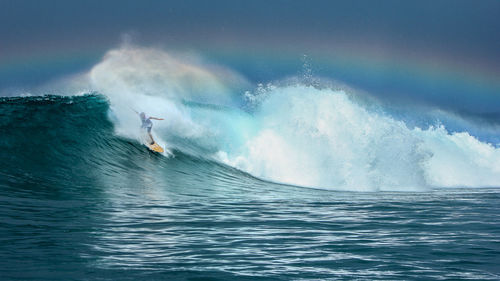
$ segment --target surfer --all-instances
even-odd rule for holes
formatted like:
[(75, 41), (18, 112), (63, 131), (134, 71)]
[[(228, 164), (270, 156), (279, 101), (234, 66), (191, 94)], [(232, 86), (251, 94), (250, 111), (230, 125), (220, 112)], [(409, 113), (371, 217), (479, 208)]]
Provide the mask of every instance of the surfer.
[(162, 118), (160, 118), (148, 116), (143, 112), (142, 111), (139, 115), (141, 119), (142, 123), (141, 128), (147, 131), (151, 141), (150, 143), (151, 145), (155, 143), (155, 142), (152, 136), (151, 131), (153, 124), (151, 120), (165, 120)]

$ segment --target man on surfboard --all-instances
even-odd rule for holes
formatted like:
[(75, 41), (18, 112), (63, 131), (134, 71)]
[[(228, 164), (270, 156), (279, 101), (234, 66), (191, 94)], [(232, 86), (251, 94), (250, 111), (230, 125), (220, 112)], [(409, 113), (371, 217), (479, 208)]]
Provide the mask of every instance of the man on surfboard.
[(155, 143), (155, 142), (152, 136), (151, 131), (153, 124), (151, 120), (153, 119), (156, 120), (164, 120), (163, 118), (159, 118), (148, 116), (143, 112), (142, 111), (139, 115), (141, 119), (142, 123), (141, 128), (146, 130), (149, 136), (151, 141), (151, 145)]

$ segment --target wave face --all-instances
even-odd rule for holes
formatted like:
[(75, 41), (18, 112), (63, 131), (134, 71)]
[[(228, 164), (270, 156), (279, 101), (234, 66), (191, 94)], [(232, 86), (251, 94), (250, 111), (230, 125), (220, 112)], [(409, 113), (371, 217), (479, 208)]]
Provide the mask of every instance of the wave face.
[(5, 175), (11, 177), (15, 175), (32, 175), (32, 177), (50, 181), (52, 177), (62, 178), (73, 169), (87, 165), (92, 166), (99, 162), (92, 163), (91, 159), (101, 159), (113, 152), (115, 138), (112, 131), (113, 125), (108, 119), (106, 114), (108, 107), (106, 100), (98, 96), (89, 95), (77, 97), (65, 97), (55, 96), (2, 98), (0, 102), (1, 116), (0, 114), (1, 146), (0, 153), (2, 161), (5, 165), (2, 170)]
[[(133, 178), (157, 178), (156, 183), (161, 187), (169, 184), (160, 179), (168, 178), (169, 182), (183, 186), (195, 180), (202, 173), (214, 173), (223, 176), (229, 174), (243, 182), (247, 179), (257, 181), (251, 177), (228, 167), (194, 158), (174, 149), (175, 159), (171, 159), (150, 152), (136, 140), (121, 137), (115, 133), (115, 126), (109, 119), (109, 101), (106, 97), (96, 94), (88, 94), (79, 96), (53, 96), (0, 98), (0, 132), (2, 136), (0, 144), (0, 157), (2, 164), (0, 185), (15, 187), (32, 184), (35, 189), (52, 186), (64, 189), (79, 190), (91, 186), (108, 186), (127, 182), (135, 186), (140, 184)], [(172, 174), (183, 173), (183, 177), (172, 177)], [(163, 175), (158, 178), (158, 172)]]
[[(436, 187), (500, 187), (500, 148), (480, 140), (466, 131), (450, 132), (440, 123), (424, 127), (415, 126), (413, 120), (392, 116), (382, 103), (365, 98), (353, 92), (298, 82), (276, 83), (246, 91), (251, 86), (245, 78), (231, 70), (209, 64), (197, 57), (182, 55), (175, 56), (156, 49), (125, 47), (110, 52), (87, 73), (51, 84), (52, 91), (68, 95), (96, 90), (100, 94), (69, 97), (50, 96), (2, 99), (2, 127), (4, 131), (2, 159), (21, 170), (45, 170), (48, 166), (58, 167), (58, 173), (65, 173), (68, 167), (103, 164), (113, 174), (124, 168), (121, 164), (111, 167), (107, 164), (129, 156), (127, 151), (138, 151), (139, 119), (133, 110), (144, 111), (153, 116), (164, 117), (166, 121), (155, 121), (154, 134), (160, 144), (183, 155), (207, 160), (214, 165), (224, 164), (268, 181), (317, 188), (359, 191), (396, 190), (423, 190)], [(24, 165), (35, 165), (28, 169)]]

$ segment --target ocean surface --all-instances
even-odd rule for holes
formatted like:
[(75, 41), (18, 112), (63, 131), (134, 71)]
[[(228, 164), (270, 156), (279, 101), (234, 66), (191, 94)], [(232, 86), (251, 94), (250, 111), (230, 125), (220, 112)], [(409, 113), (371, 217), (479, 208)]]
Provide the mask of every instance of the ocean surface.
[[(251, 87), (244, 77), (229, 70), (179, 59), (158, 50), (123, 49), (110, 51), (89, 73), (57, 81), (35, 93), (0, 98), (0, 280), (414, 280), (500, 280), (500, 154), (498, 130), (452, 114), (423, 108), (391, 108), (368, 96), (315, 81), (289, 80)], [(153, 136), (168, 151), (164, 154), (152, 153), (141, 143), (139, 118), (133, 110), (144, 111), (165, 121), (154, 120)]]

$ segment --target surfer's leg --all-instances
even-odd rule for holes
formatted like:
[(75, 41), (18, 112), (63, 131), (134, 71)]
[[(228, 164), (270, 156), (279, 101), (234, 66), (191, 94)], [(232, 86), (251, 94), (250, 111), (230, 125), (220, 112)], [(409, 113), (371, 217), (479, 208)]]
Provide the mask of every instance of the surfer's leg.
[(151, 127), (148, 127), (147, 130), (149, 136), (151, 141), (150, 143), (151, 145), (155, 143), (155, 142), (152, 136), (151, 131)]

